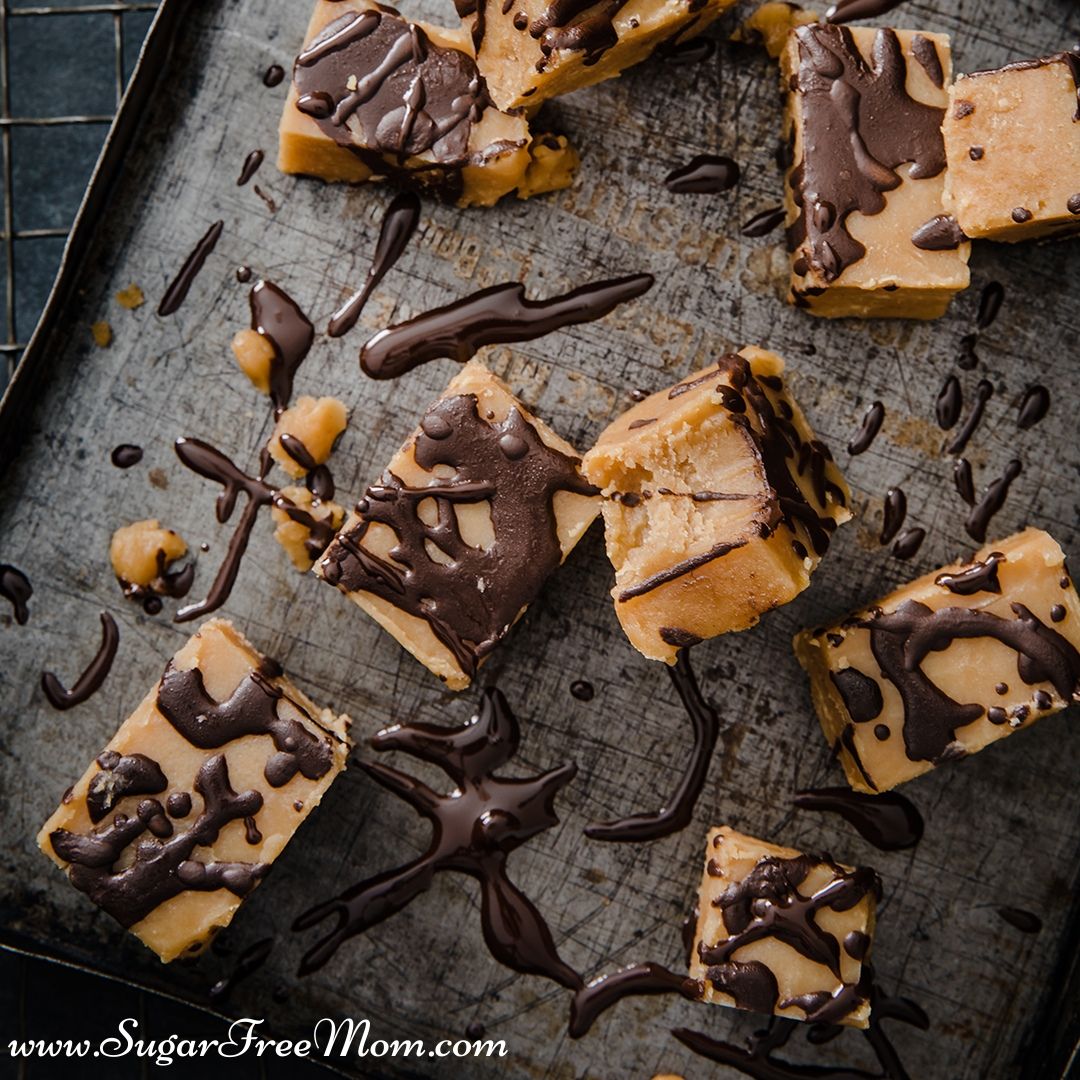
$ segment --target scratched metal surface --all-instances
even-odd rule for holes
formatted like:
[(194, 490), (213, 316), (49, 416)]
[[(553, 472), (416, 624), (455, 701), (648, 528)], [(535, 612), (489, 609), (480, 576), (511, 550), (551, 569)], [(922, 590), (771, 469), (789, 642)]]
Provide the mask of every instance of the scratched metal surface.
[[(876, 865), (887, 883), (874, 960), (884, 985), (919, 999), (934, 1017), (934, 1032), (892, 1031), (914, 1077), (1009, 1077), (1052, 970), (1080, 854), (1080, 754), (1065, 715), (906, 787), (927, 818), (927, 836), (914, 853), (879, 854), (838, 822), (788, 811), (796, 787), (837, 781), (788, 642), (794, 630), (873, 599), (881, 590), (970, 548), (933, 417), (933, 400), (986, 280), (1000, 279), (1009, 289), (1001, 316), (981, 340), (982, 364), (999, 389), (970, 453), (981, 485), (1018, 453), (1026, 467), (994, 529), (1000, 536), (1029, 521), (1050, 528), (1075, 558), (1079, 554), (1075, 355), (1080, 246), (978, 247), (972, 288), (940, 323), (819, 323), (780, 303), (785, 265), (776, 237), (741, 239), (738, 225), (780, 196), (773, 156), (779, 125), (775, 71), (759, 54), (724, 46), (710, 63), (684, 67), (656, 63), (547, 107), (552, 127), (574, 134), (585, 164), (572, 191), (472, 213), (426, 204), (421, 231), (363, 316), (368, 331), (492, 283), (520, 277), (540, 296), (610, 274), (650, 270), (659, 284), (646, 298), (599, 323), (486, 356), (523, 397), (581, 448), (626, 404), (630, 387), (659, 388), (733, 346), (758, 342), (789, 357), (792, 385), (821, 435), (840, 451), (873, 398), (890, 410), (883, 433), (869, 454), (844, 464), (861, 518), (844, 529), (808, 593), (748, 632), (703, 644), (694, 658), (727, 727), (691, 828), (649, 846), (588, 842), (585, 823), (656, 804), (674, 785), (686, 753), (687, 725), (661, 669), (637, 656), (621, 636), (607, 596), (611, 576), (597, 526), (489, 666), (523, 720), (522, 772), (575, 760), (581, 772), (558, 802), (562, 823), (511, 858), (511, 872), (548, 917), (563, 956), (589, 977), (644, 958), (680, 964), (679, 923), (696, 887), (705, 827), (725, 821), (754, 834)], [(56, 801), (141, 697), (190, 630), (124, 602), (107, 563), (108, 536), (121, 522), (157, 515), (201, 553), (195, 592), (208, 586), (229, 533), (212, 516), (216, 489), (179, 466), (170, 447), (176, 435), (204, 437), (249, 464), (270, 430), (265, 405), (231, 363), (227, 342), (247, 320), (246, 292), (232, 272), (243, 261), (289, 290), (320, 324), (364, 271), (388, 191), (282, 178), (268, 164), (257, 178), (278, 204), (276, 214), (234, 178), (252, 147), (272, 148), (284, 88), (264, 89), (260, 72), (297, 50), (308, 11), (298, 0), (221, 0), (195, 5), (83, 271), (78, 299), (33, 361), (48, 366), (29, 437), (0, 485), (0, 557), (27, 570), (35, 586), (30, 626), (0, 622), (0, 798), (4, 802), (2, 929), (98, 967), (200, 1001), (230, 962), (218, 956), (165, 968), (64, 882), (31, 840)], [(352, 942), (320, 973), (299, 982), (293, 973), (309, 937), (289, 933), (290, 921), (311, 902), (421, 851), (427, 827), (354, 768), (342, 778), (223, 938), (235, 951), (272, 932), (278, 940), (268, 965), (238, 989), (227, 1008), (296, 1034), (324, 1016), (370, 1017), (379, 1037), (459, 1037), (472, 1020), (507, 1042), (510, 1057), (470, 1075), (608, 1077), (708, 1070), (666, 1034), (675, 1023), (734, 1038), (754, 1030), (758, 1018), (664, 999), (627, 1001), (578, 1044), (566, 1039), (567, 993), (497, 967), (482, 944), (475, 884), (446, 876), (402, 914)], [(465, 721), (477, 697), (450, 694), (337, 593), (291, 570), (263, 521), (225, 612), (318, 698), (352, 714), (360, 739), (393, 720)], [(341, 491), (354, 496), (374, 477), (454, 368), (438, 362), (391, 384), (364, 380), (356, 364), (362, 329), (340, 342), (321, 339), (298, 377), (297, 391), (339, 395), (352, 407), (352, 422), (333, 464)], [(952, 33), (958, 67), (969, 70), (1067, 45), (1080, 27), (1070, 0), (1031, 4), (912, 2), (891, 20)], [(43, 665), (71, 680), (95, 650), (101, 609), (118, 618), (122, 651), (104, 690), (73, 712), (53, 713), (37, 686)], [(668, 196), (660, 183), (668, 169), (707, 149), (731, 154), (745, 166), (743, 184), (729, 196)], [(887, 486), (906, 487), (912, 521), (931, 533), (912, 565), (892, 562), (873, 540)], [(198, 236), (219, 217), (226, 232), (177, 317), (158, 319), (153, 304)], [(1054, 388), (1053, 411), (1038, 429), (1017, 433), (1014, 406), (1027, 380)], [(457, 1064), (365, 1061), (369, 1075), (460, 1076)], [(1034, 909), (1047, 923), (1041, 936), (1020, 935), (993, 914), (996, 903)], [(146, 447), (144, 463), (126, 472), (109, 466), (108, 449), (127, 440)], [(863, 1040), (849, 1035), (819, 1053), (825, 1060), (866, 1062)], [(153, 301), (132, 314), (110, 298), (132, 281)], [(104, 351), (89, 344), (88, 323), (110, 320), (116, 340)], [(583, 676), (599, 691), (587, 705), (570, 697), (569, 682)]]

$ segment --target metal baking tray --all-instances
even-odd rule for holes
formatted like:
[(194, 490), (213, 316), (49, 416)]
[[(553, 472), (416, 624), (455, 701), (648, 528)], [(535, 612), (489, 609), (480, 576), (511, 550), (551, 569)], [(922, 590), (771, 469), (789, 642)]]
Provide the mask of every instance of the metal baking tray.
[[(887, 891), (874, 953), (883, 986), (920, 1001), (933, 1018), (930, 1033), (894, 1026), (891, 1033), (913, 1078), (1056, 1076), (1074, 1048), (1076, 924), (1072, 911), (1080, 859), (1080, 751), (1067, 714), (905, 788), (926, 816), (926, 836), (914, 852), (878, 853), (839, 821), (790, 809), (795, 788), (839, 782), (789, 645), (792, 633), (971, 549), (932, 406), (989, 280), (1007, 289), (999, 319), (980, 336), (981, 371), (997, 390), (969, 454), (984, 485), (1018, 455), (1026, 466), (992, 531), (1001, 536), (1028, 522), (1049, 528), (1075, 558), (1080, 552), (1075, 342), (1080, 324), (1078, 245), (976, 246), (972, 287), (940, 322), (820, 322), (782, 304), (786, 262), (777, 237), (743, 238), (740, 224), (779, 200), (777, 74), (761, 53), (724, 42), (707, 63), (649, 62), (619, 79), (548, 105), (548, 126), (572, 134), (584, 157), (576, 186), (558, 195), (471, 212), (425, 202), (421, 231), (364, 313), (368, 331), (494, 283), (521, 278), (538, 297), (617, 273), (652, 271), (657, 287), (605, 320), (511, 349), (489, 349), (485, 358), (563, 435), (584, 448), (640, 387), (658, 389), (734, 346), (759, 342), (789, 359), (791, 384), (821, 436), (840, 453), (871, 400), (886, 403), (887, 425), (869, 453), (843, 463), (860, 518), (843, 530), (807, 593), (748, 632), (711, 641), (694, 652), (705, 690), (723, 714), (724, 734), (691, 827), (653, 844), (619, 845), (585, 839), (584, 824), (662, 803), (689, 754), (689, 725), (662, 670), (633, 653), (615, 622), (600, 528), (595, 528), (488, 666), (523, 721), (520, 776), (574, 760), (579, 774), (557, 801), (561, 823), (513, 855), (509, 873), (547, 916), (563, 957), (589, 977), (644, 959), (680, 966), (680, 924), (696, 888), (705, 829), (715, 822), (880, 869)], [(296, 53), (309, 12), (300, 0), (165, 0), (83, 208), (47, 312), (3, 401), (0, 558), (27, 571), (35, 585), (29, 625), (0, 624), (0, 788), (4, 825), (0, 934), (6, 945), (48, 954), (200, 1004), (247, 945), (273, 934), (270, 960), (236, 988), (223, 1011), (299, 1035), (323, 1017), (369, 1018), (380, 1038), (460, 1036), (472, 1022), (507, 1042), (508, 1058), (468, 1066), (477, 1077), (701, 1075), (706, 1067), (666, 1033), (678, 1024), (737, 1041), (760, 1025), (760, 1018), (664, 998), (625, 1001), (579, 1043), (566, 1038), (567, 992), (498, 967), (482, 944), (476, 884), (446, 874), (404, 912), (350, 943), (318, 974), (297, 979), (298, 958), (315, 938), (289, 930), (297, 913), (351, 883), (409, 859), (426, 844), (426, 825), (357, 769), (347, 771), (221, 940), (230, 953), (165, 967), (65, 882), (32, 841), (62, 792), (111, 735), (191, 629), (123, 600), (107, 561), (108, 536), (119, 523), (156, 515), (199, 547), (196, 593), (208, 587), (229, 533), (213, 519), (214, 487), (178, 465), (171, 444), (180, 435), (203, 437), (248, 464), (269, 432), (267, 410), (231, 360), (228, 341), (248, 321), (247, 290), (233, 275), (241, 262), (285, 287), (320, 324), (364, 272), (390, 191), (281, 177), (267, 164), (257, 178), (277, 212), (235, 179), (252, 148), (272, 150), (285, 85), (267, 90), (260, 75)], [(352, 714), (359, 739), (394, 721), (464, 722), (479, 694), (452, 695), (334, 591), (292, 570), (262, 522), (225, 613), (316, 697)], [(334, 465), (340, 491), (354, 496), (374, 477), (455, 368), (439, 361), (390, 384), (366, 380), (356, 365), (363, 329), (338, 342), (319, 338), (296, 390), (341, 396), (353, 418)], [(951, 33), (960, 71), (1067, 47), (1080, 28), (1071, 0), (1047, 0), (1035, 10), (989, 0), (913, 0), (884, 21)], [(94, 652), (102, 609), (121, 624), (120, 656), (106, 685), (91, 701), (62, 715), (49, 708), (38, 686), (44, 666), (72, 679)], [(668, 170), (704, 150), (730, 154), (744, 166), (741, 186), (726, 196), (670, 196), (661, 183)], [(930, 532), (916, 560), (900, 564), (875, 542), (886, 488), (905, 487), (912, 521)], [(196, 240), (219, 218), (226, 230), (178, 315), (158, 318), (155, 304)], [(371, 1076), (460, 1076), (460, 1062), (353, 1059), (335, 1064)], [(1037, 429), (1018, 433), (1015, 404), (1030, 381), (1053, 388), (1052, 412)], [(814, 1060), (868, 1064), (863, 1040), (848, 1036), (810, 1054)], [(994, 913), (1002, 903), (1038, 912), (1043, 933), (1022, 935)], [(109, 465), (109, 449), (126, 441), (146, 447), (144, 462), (124, 472)], [(134, 281), (150, 302), (129, 313), (112, 297)], [(95, 347), (88, 326), (102, 318), (114, 326), (112, 346)], [(595, 684), (591, 703), (570, 696), (577, 677)], [(446, 19), (452, 12), (432, 1), (408, 13)], [(724, 38), (746, 4), (713, 31)]]

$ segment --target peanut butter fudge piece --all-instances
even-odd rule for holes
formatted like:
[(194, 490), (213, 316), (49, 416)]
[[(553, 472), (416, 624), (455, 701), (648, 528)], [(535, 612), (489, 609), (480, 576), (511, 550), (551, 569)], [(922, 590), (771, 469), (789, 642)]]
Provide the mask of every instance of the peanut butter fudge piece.
[(389, 178), (409, 186), (435, 190), (461, 205), (491, 205), (513, 190), (522, 198), (569, 185), (578, 158), (563, 138), (546, 135), (531, 137), (525, 115), (501, 112), (491, 104), (484, 79), (477, 67), (469, 34), (462, 28), (449, 30), (407, 21), (393, 8), (365, 0), (319, 0), (308, 29), (306, 44), (295, 63), (292, 84), (280, 124), (279, 167), (283, 172), (313, 175), (329, 181), (356, 182)]
[(602, 489), (607, 552), (616, 572), (615, 611), (631, 643), (647, 657), (673, 663), (680, 647), (755, 624), (763, 613), (791, 600), (807, 587), (837, 525), (849, 519), (847, 486), (828, 449), (817, 439), (783, 383), (783, 360), (758, 348), (747, 347), (672, 387), (641, 401), (609, 426), (583, 460), (586, 477)]
[(38, 846), (68, 874), (70, 882), (166, 961), (199, 953), (219, 930), (228, 925), (240, 904), (259, 882), (346, 763), (348, 718), (317, 707), (284, 676), (276, 663), (261, 656), (225, 619), (207, 621), (166, 666), (163, 676), (73, 787), (38, 834)]
[(424, 416), (418, 429), (391, 461), (382, 481), (369, 487), (340, 534), (316, 566), (317, 574), (346, 594), (453, 690), (467, 688), (480, 665), (534, 600), (544, 582), (570, 552), (599, 512), (597, 493), (581, 476), (579, 454), (516, 399), (508, 387), (476, 360), (458, 374)]
[(979, 550), (972, 560), (921, 577), (838, 624), (801, 633), (794, 641), (797, 657), (810, 676), (813, 700), (826, 737), (837, 752), (851, 787), (862, 792), (884, 791), (928, 771), (942, 762), (958, 760), (1080, 699), (1080, 605), (1059, 545), (1044, 531), (1030, 529)]
[(609, 79), (650, 56), (660, 45), (673, 45), (691, 39), (712, 23), (734, 0), (555, 0), (455, 0), (457, 9), (471, 31), (479, 66), (494, 102), (501, 109), (533, 108), (546, 99)]
[(822, 317), (883, 316), (929, 319), (943, 315), (953, 295), (969, 285), (969, 244), (944, 220), (943, 196), (946, 160), (941, 128), (947, 103), (951, 64), (949, 41), (945, 35), (821, 24), (798, 27), (790, 36), (781, 60), (787, 104), (784, 133), (793, 151), (787, 180), (788, 246), (792, 259), (792, 302)]
[(870, 1014), (870, 974), (867, 961), (873, 934), (880, 882), (873, 869), (844, 867), (827, 855), (806, 854), (742, 835), (727, 826), (710, 830), (698, 907), (699, 912), (689, 974), (701, 984), (703, 1001), (808, 1021), (867, 1028)]
[(948, 166), (944, 196), (946, 207), (966, 235), (1011, 242), (1037, 237), (1060, 235), (1080, 229), (1080, 53), (1061, 53), (1035, 60), (1012, 63), (1003, 68), (959, 77), (952, 89), (943, 127)]

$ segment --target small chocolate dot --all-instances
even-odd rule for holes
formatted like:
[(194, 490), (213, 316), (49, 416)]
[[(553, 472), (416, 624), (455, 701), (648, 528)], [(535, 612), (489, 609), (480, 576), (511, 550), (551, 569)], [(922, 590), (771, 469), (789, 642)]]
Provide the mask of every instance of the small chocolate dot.
[(960, 100), (956, 102), (953, 113), (954, 119), (960, 120), (965, 118), (975, 112), (975, 105), (971, 101), (965, 100)]
[(1013, 221), (1018, 224), (1022, 224), (1030, 221), (1033, 216), (1032, 212), (1026, 208), (1022, 207), (1017, 207), (1012, 210), (1011, 215)]
[(1037, 708), (1043, 711), (1050, 709), (1053, 703), (1050, 694), (1043, 690), (1037, 690), (1033, 696), (1034, 703)]
[(1080, 215), (1080, 192), (1070, 197), (1067, 202), (1067, 208), (1071, 214)]
[(996, 725), (1000, 725), (1006, 723), (1008, 718), (1006, 711), (999, 707), (993, 707), (988, 710), (987, 716), (990, 722)]
[(969, 148), (969, 156), (972, 161), (978, 161), (982, 160), (985, 154), (984, 148), (980, 146), (973, 146)]
[(1051, 620), (1056, 623), (1062, 622), (1066, 617), (1066, 608), (1059, 604), (1052, 607), (1050, 613)]
[(878, 723), (874, 728), (874, 734), (877, 739), (882, 742), (887, 741), (890, 737), (891, 732), (889, 727), (887, 725)]
[(1007, 683), (1000, 682), (995, 685), (995, 691), (1000, 697), (1008, 693), (1009, 688)]

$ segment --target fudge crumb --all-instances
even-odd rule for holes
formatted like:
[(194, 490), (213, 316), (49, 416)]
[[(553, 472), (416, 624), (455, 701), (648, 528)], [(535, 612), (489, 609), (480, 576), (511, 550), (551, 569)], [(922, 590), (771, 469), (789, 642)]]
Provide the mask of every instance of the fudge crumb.
[(128, 310), (134, 310), (142, 306), (145, 302), (145, 297), (143, 292), (137, 284), (133, 283), (115, 294), (116, 301), (123, 307)]
[(113, 332), (110, 324), (106, 321), (98, 321), (91, 325), (91, 332), (94, 342), (98, 347), (105, 348), (111, 345), (113, 338)]
[(166, 473), (160, 468), (155, 467), (148, 471), (148, 478), (152, 486), (161, 490), (166, 490), (168, 487), (168, 479)]

